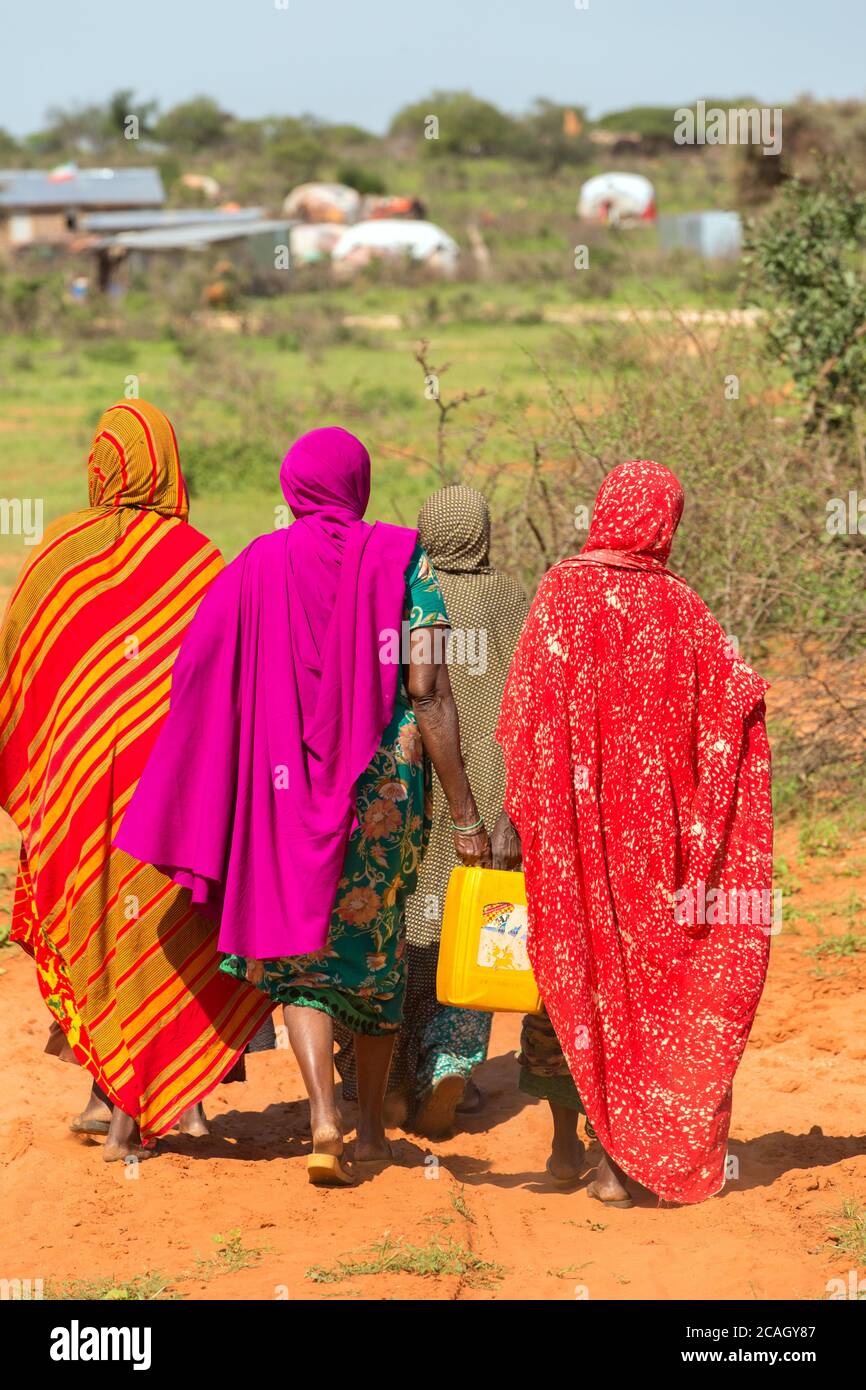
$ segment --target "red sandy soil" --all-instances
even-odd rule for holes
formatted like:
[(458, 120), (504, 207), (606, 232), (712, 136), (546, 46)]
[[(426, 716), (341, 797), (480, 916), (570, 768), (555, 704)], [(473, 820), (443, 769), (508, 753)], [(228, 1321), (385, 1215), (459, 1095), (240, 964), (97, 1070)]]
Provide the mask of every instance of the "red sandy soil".
[[(247, 1084), (218, 1087), (206, 1105), (214, 1128), (210, 1139), (167, 1138), (159, 1157), (139, 1166), (137, 1178), (101, 1161), (99, 1144), (71, 1136), (67, 1122), (83, 1105), (89, 1085), (85, 1074), (42, 1053), (49, 1020), (26, 957), (16, 947), (0, 952), (0, 1031), (5, 1045), (0, 1083), (0, 1200), (4, 1214), (0, 1278), (42, 1279), (53, 1292), (72, 1280), (129, 1279), (160, 1272), (174, 1297), (229, 1299), (408, 1298), (572, 1300), (585, 1288), (590, 1299), (826, 1298), (829, 1278), (847, 1278), (858, 1257), (840, 1251), (834, 1239), (845, 1199), (866, 1200), (866, 953), (820, 960), (805, 953), (820, 936), (864, 931), (864, 914), (850, 911), (866, 865), (866, 836), (853, 840), (844, 851), (799, 862), (792, 828), (781, 835), (779, 850), (789, 869), (785, 927), (775, 940), (767, 989), (735, 1088), (731, 1152), (739, 1160), (739, 1176), (721, 1196), (696, 1207), (663, 1209), (645, 1192), (632, 1211), (605, 1210), (584, 1191), (557, 1192), (544, 1175), (550, 1132), (546, 1107), (520, 1095), (514, 1058), (520, 1019), (502, 1015), (495, 1019), (490, 1059), (477, 1078), (487, 1095), (486, 1109), (451, 1139), (435, 1144), (393, 1131), (397, 1163), (350, 1190), (314, 1190), (306, 1181), (308, 1111), (297, 1068), (287, 1050), (249, 1057)], [(453, 1241), (502, 1269), (486, 1288), (464, 1275), (353, 1274), (337, 1282), (315, 1282), (307, 1269), (365, 1257), (386, 1236), (418, 1247)], [(234, 1233), (254, 1256), (245, 1268), (224, 1270), (213, 1236)]]

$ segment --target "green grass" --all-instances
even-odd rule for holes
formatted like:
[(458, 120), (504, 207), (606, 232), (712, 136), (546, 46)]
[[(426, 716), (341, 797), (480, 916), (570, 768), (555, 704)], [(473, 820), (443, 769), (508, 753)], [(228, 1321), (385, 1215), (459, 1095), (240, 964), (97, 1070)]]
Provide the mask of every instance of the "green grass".
[[(413, 525), (420, 505), (439, 480), (435, 467), (437, 410), (425, 394), (424, 376), (413, 355), (420, 338), (430, 339), (430, 361), (440, 370), (443, 396), (485, 390), (488, 395), (458, 410), (451, 427), (450, 462), (457, 467), (491, 418), (497, 421), (480, 446), (485, 466), (514, 470), (518, 486), (531, 452), (524, 440), (528, 426), (543, 431), (549, 416), (548, 389), (538, 363), (552, 363), (577, 342), (582, 350), (568, 383), (580, 403), (601, 402), (611, 379), (604, 344), (627, 356), (616, 370), (640, 372), (641, 334), (627, 324), (567, 325), (532, 320), (534, 314), (575, 303), (575, 286), (568, 278), (540, 289), (532, 285), (380, 286), (346, 293), (298, 294), (261, 302), (262, 328), (242, 338), (201, 327), (169, 338), (135, 336), (117, 327), (118, 337), (77, 342), (61, 337), (6, 340), (0, 347), (0, 418), (4, 466), (3, 495), (43, 498), (45, 524), (86, 504), (86, 458), (101, 410), (123, 395), (127, 376), (137, 376), (140, 395), (165, 409), (177, 428), (182, 462), (191, 479), (191, 520), (231, 558), (255, 535), (274, 527), (274, 508), (282, 502), (277, 476), (282, 455), (297, 434), (323, 423), (341, 423), (360, 434), (370, 448), (374, 466), (370, 514), (394, 522)], [(20, 537), (0, 535), (0, 585), (10, 585), (30, 551)], [(340, 328), (340, 317), (348, 312), (399, 314), (404, 325), (397, 331)], [(637, 280), (622, 292), (636, 292)]]
[(306, 1270), (306, 1277), (318, 1284), (336, 1283), (356, 1277), (384, 1274), (408, 1274), (423, 1278), (457, 1275), (475, 1287), (487, 1287), (504, 1277), (504, 1270), (497, 1264), (482, 1259), (457, 1241), (432, 1240), (421, 1247), (387, 1235), (379, 1242), (371, 1245), (366, 1253), (355, 1259), (341, 1258), (332, 1266), (313, 1265)]
[(45, 1295), (46, 1299), (98, 1301), (157, 1301), (180, 1299), (183, 1295), (175, 1291), (174, 1284), (193, 1279), (207, 1281), (227, 1273), (234, 1273), (254, 1266), (259, 1263), (263, 1253), (262, 1249), (244, 1246), (240, 1230), (234, 1228), (225, 1235), (216, 1234), (211, 1238), (217, 1247), (216, 1254), (209, 1258), (197, 1257), (195, 1269), (182, 1272), (172, 1278), (167, 1278), (158, 1272), (152, 1271), (124, 1280), (111, 1276), (49, 1284)]
[(840, 1215), (844, 1224), (835, 1227), (829, 1232), (837, 1250), (852, 1257), (858, 1265), (862, 1262), (866, 1263), (866, 1207), (854, 1198), (847, 1198), (843, 1203)]
[(824, 938), (815, 945), (806, 949), (805, 954), (820, 959), (827, 958), (834, 959), (851, 957), (866, 951), (866, 935), (857, 933), (853, 931), (848, 931), (836, 936)]
[(824, 857), (838, 853), (844, 846), (844, 837), (841, 825), (835, 819), (828, 817), (804, 820), (800, 826), (798, 840), (799, 858)]
[[(78, 356), (74, 373), (59, 341), (34, 341), (29, 347), (30, 370), (17, 372), (8, 347), (0, 354), (0, 420), (3, 424), (4, 496), (43, 497), (45, 523), (87, 505), (86, 458), (99, 413), (123, 394), (125, 376), (138, 375), (141, 396), (163, 407), (177, 426), (182, 464), (192, 466), (194, 486), (190, 519), (231, 558), (255, 535), (274, 526), (274, 507), (282, 502), (278, 480), (280, 458), (297, 434), (322, 423), (343, 423), (363, 436), (375, 461), (370, 513), (385, 520), (413, 524), (422, 501), (436, 482), (430, 462), (435, 454), (435, 406), (425, 398), (423, 375), (413, 358), (414, 334), (392, 334), (371, 351), (361, 343), (332, 344), (318, 361), (280, 348), (274, 340), (220, 343), (219, 371), (229, 398), (235, 362), (244, 357), (261, 373), (270, 411), (267, 440), (245, 444), (237, 468), (228, 460), (229, 442), (246, 433), (240, 395), (224, 404), (213, 398), (214, 373), (209, 362), (189, 364), (170, 343), (147, 341), (129, 344), (122, 363)], [(543, 381), (532, 376), (523, 348), (538, 351), (554, 336), (550, 325), (504, 328), (494, 323), (471, 330), (457, 324), (437, 333), (434, 343), (436, 361), (456, 360), (442, 390), (476, 390), (495, 383), (498, 409), (506, 405), (519, 411), (544, 397)], [(11, 584), (30, 551), (19, 536), (0, 536), (0, 583)]]
[(475, 1218), (471, 1212), (466, 1201), (463, 1188), (458, 1191), (451, 1194), (451, 1203), (455, 1211), (467, 1221), (471, 1224), (476, 1224)]
[(593, 1232), (601, 1232), (607, 1229), (607, 1224), (587, 1218), (580, 1220), (569, 1218), (563, 1223), (573, 1226), (582, 1230), (589, 1230)]
[(198, 1257), (196, 1267), (193, 1273), (194, 1277), (209, 1279), (227, 1273), (234, 1273), (257, 1265), (260, 1261), (263, 1253), (262, 1249), (255, 1247), (248, 1248), (244, 1245), (240, 1230), (234, 1229), (225, 1236), (218, 1234), (211, 1237), (217, 1248), (216, 1254), (209, 1258)]
[(74, 1280), (57, 1284), (49, 1283), (45, 1296), (48, 1300), (121, 1301), (165, 1301), (181, 1298), (172, 1289), (172, 1282), (157, 1272), (148, 1272), (125, 1280), (119, 1280), (112, 1276), (87, 1280)]

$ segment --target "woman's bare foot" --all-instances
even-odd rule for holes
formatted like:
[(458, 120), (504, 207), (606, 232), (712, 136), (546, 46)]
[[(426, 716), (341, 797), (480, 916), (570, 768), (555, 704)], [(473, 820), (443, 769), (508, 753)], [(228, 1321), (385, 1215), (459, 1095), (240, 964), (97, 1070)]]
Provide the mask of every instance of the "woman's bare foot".
[(388, 1075), (395, 1041), (395, 1034), (368, 1035), (356, 1033), (354, 1037), (358, 1088), (358, 1116), (353, 1154), (353, 1161), (364, 1164), (386, 1164), (392, 1161), (393, 1155), (385, 1135), (383, 1117)]
[(210, 1135), (210, 1129), (201, 1102), (183, 1111), (174, 1127), (178, 1132), (194, 1137), (204, 1137)]
[(585, 1167), (585, 1147), (582, 1141), (575, 1134), (566, 1136), (555, 1135), (552, 1144), (551, 1153), (546, 1165), (548, 1173), (558, 1184), (569, 1185), (578, 1182)]
[(585, 1168), (585, 1146), (578, 1136), (579, 1112), (571, 1107), (549, 1100), (553, 1126), (551, 1153), (546, 1165), (547, 1172), (557, 1185), (567, 1187), (576, 1184)]
[(89, 1135), (107, 1135), (112, 1117), (112, 1107), (109, 1099), (94, 1080), (87, 1104), (82, 1112), (71, 1121), (70, 1128), (73, 1133)]
[(597, 1137), (594, 1133), (590, 1134), (587, 1127), (584, 1136), (584, 1141), (586, 1149), (586, 1162), (589, 1167), (597, 1167), (601, 1162), (604, 1155), (604, 1151)]
[(483, 1109), (485, 1098), (484, 1094), (471, 1077), (466, 1083), (463, 1100), (457, 1105), (457, 1114), (475, 1115)]
[(605, 1153), (596, 1171), (596, 1176), (587, 1189), (588, 1195), (609, 1206), (625, 1209), (631, 1208), (634, 1204), (622, 1179), (623, 1175), (618, 1167)]
[(353, 1161), (364, 1163), (389, 1163), (393, 1161), (393, 1152), (390, 1144), (385, 1135), (384, 1128), (375, 1129), (370, 1131), (363, 1131), (359, 1127), (352, 1155)]
[(140, 1161), (154, 1157), (156, 1153), (156, 1146), (146, 1147), (142, 1144), (138, 1123), (115, 1106), (114, 1108), (108, 1134), (102, 1150), (103, 1161), (108, 1162), (126, 1161), (133, 1158)]

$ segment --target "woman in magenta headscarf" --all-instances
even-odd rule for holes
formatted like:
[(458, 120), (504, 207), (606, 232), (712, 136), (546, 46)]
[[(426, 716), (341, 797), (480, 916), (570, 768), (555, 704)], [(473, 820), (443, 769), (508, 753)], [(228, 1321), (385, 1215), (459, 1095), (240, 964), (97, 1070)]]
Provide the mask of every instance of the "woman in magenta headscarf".
[(466, 863), (490, 863), (489, 842), (462, 765), (457, 718), (443, 657), (447, 616), (438, 582), (412, 530), (363, 521), (370, 493), (370, 458), (362, 443), (342, 428), (313, 430), (295, 443), (283, 463), (280, 482), (296, 523), (254, 540), (214, 583), (194, 620), (174, 668), (171, 711), (118, 836), (118, 844), (190, 889), (193, 902), (219, 918), (225, 971), (248, 978), (285, 1007), (286, 1026), (310, 1096), (313, 1148), (308, 1171), (313, 1182), (343, 1184), (353, 1180), (341, 1163), (343, 1141), (333, 1082), (333, 1019), (338, 1018), (355, 1033), (360, 1111), (354, 1161), (382, 1162), (390, 1156), (382, 1121), (382, 1102), (405, 989), (403, 905), (413, 889), (429, 823), (429, 753), (449, 802), (458, 856)]

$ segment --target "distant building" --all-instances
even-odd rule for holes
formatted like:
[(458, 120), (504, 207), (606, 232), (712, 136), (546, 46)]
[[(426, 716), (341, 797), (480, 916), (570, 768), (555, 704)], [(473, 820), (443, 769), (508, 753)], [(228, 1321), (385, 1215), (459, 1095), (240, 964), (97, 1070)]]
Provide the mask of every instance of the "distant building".
[(81, 218), (81, 230), (87, 234), (108, 234), (126, 231), (194, 226), (225, 225), (263, 219), (267, 216), (263, 207), (236, 208), (231, 211), (212, 209), (155, 209), (151, 211), (131, 210), (88, 213)]
[(181, 213), (176, 219), (171, 213), (154, 225), (115, 232), (106, 236), (95, 235), (88, 238), (88, 248), (97, 254), (99, 288), (108, 289), (115, 280), (117, 271), (123, 263), (131, 273), (146, 273), (154, 261), (175, 261), (219, 249), (239, 272), (279, 285), (286, 279), (285, 272), (291, 270), (291, 232), (295, 224), (291, 218), (264, 218), (258, 209), (240, 209), (233, 212), (206, 212), (197, 214), (194, 224)]
[(10, 169), (0, 170), (0, 252), (8, 253), (34, 246), (64, 247), (80, 232), (83, 216), (87, 213), (161, 208), (166, 200), (160, 173), (154, 168), (82, 169), (69, 165), (51, 171)]

